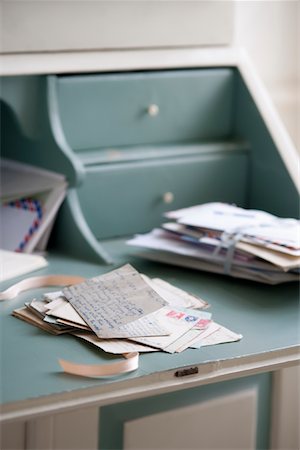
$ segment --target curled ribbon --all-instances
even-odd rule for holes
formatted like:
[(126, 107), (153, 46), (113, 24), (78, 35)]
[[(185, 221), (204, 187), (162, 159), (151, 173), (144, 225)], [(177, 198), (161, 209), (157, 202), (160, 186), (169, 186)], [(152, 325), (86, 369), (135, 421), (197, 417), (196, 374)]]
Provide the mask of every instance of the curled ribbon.
[(16, 297), (20, 293), (26, 290), (43, 287), (52, 286), (63, 286), (77, 284), (82, 282), (86, 279), (80, 276), (58, 275), (48, 275), (42, 276), (32, 277), (25, 279), (13, 285), (9, 288), (4, 291), (0, 292), (0, 301), (11, 299)]
[(102, 365), (95, 365), (75, 364), (75, 363), (60, 359), (59, 362), (64, 372), (74, 375), (89, 377), (114, 376), (133, 371), (137, 369), (139, 364), (139, 352), (134, 352), (132, 353), (127, 353), (122, 355), (126, 358), (126, 360), (114, 363)]

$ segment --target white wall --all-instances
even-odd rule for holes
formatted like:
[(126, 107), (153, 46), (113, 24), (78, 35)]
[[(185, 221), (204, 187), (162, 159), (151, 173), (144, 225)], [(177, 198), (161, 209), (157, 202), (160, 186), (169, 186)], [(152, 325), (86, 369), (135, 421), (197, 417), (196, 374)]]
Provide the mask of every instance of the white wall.
[(23, 52), (42, 52), (41, 59), (45, 58), (45, 51), (67, 51), (108, 48), (193, 46), (210, 45), (227, 45), (231, 40), (233, 23), (232, 16), (234, 16), (235, 33), (234, 43), (245, 47), (272, 97), (293, 140), (300, 151), (300, 15), (300, 0), (229, 0), (124, 0), (120, 1), (94, 0), (66, 0), (37, 2), (33, 0), (0, 0), (3, 14), (0, 20), (0, 50), (3, 54)]
[(247, 50), (271, 96), (286, 126), (288, 131), (299, 151), (300, 151), (300, 2), (296, 0), (260, 1), (241, 1), (235, 1), (235, 43), (242, 46)]

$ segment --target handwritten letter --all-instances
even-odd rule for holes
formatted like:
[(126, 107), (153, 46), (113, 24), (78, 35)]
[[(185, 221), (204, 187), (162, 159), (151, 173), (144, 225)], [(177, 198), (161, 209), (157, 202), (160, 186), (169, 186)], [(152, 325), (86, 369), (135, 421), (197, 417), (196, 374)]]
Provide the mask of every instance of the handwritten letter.
[(134, 321), (163, 307), (166, 303), (143, 279), (141, 275), (131, 266), (128, 264), (107, 274), (88, 280), (84, 282), (64, 289), (63, 293), (84, 320), (99, 337), (106, 336), (111, 336), (113, 331), (126, 324)]

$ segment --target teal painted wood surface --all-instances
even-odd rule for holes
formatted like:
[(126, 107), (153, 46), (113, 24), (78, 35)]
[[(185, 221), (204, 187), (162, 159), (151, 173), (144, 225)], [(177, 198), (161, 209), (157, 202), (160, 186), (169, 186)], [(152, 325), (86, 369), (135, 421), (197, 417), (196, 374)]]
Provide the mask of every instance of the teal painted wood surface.
[[(83, 213), (92, 231), (97, 238), (101, 239), (147, 231), (162, 224), (164, 212), (190, 205), (214, 201), (234, 202), (240, 205), (245, 205), (247, 198), (247, 188), (248, 160), (247, 151), (237, 150), (214, 153), (207, 153), (191, 156), (172, 157), (147, 161), (92, 166), (87, 168), (87, 175), (85, 183), (78, 189), (78, 193)], [(167, 191), (174, 195), (174, 201), (170, 204), (164, 203), (164, 195)]]
[[(97, 262), (102, 261), (107, 264), (111, 263), (111, 258), (108, 252), (104, 250), (100, 242), (96, 239), (95, 235), (91, 230), (82, 211), (82, 209), (78, 197), (77, 189), (73, 188), (68, 190), (67, 195), (61, 208), (53, 231), (52, 232), (49, 244), (61, 250), (59, 251), (77, 258), (87, 261)], [(95, 200), (95, 195), (93, 192), (93, 198), (96, 204), (98, 199)], [(99, 207), (97, 203), (97, 211)]]
[[(214, 320), (244, 336), (240, 342), (204, 348), (199, 350), (190, 349), (178, 354), (168, 354), (161, 352), (154, 354), (141, 355), (139, 369), (131, 374), (109, 379), (89, 379), (63, 374), (58, 363), (58, 357), (79, 363), (99, 364), (117, 359), (71, 336), (53, 336), (11, 316), (12, 310), (34, 297), (38, 298), (46, 290), (40, 289), (22, 294), (14, 300), (1, 303), (1, 403), (8, 403), (92, 387), (107, 385), (112, 389), (120, 382), (196, 364), (221, 361), (249, 355), (264, 357), (270, 352), (299, 345), (299, 289), (297, 283), (274, 286), (269, 286), (228, 277), (152, 263), (139, 259), (134, 255), (135, 249), (126, 246), (121, 239), (104, 243), (104, 248), (114, 258), (115, 266), (109, 266), (90, 263), (53, 253), (49, 255), (49, 267), (39, 270), (35, 275), (50, 273), (66, 273), (90, 277), (105, 272), (125, 262), (130, 262), (140, 271), (152, 277), (160, 277), (186, 290), (202, 297), (210, 303)], [(1, 284), (1, 290), (11, 284), (7, 282)]]
[(0, 100), (1, 114), (1, 156), (64, 174), (70, 186), (78, 185), (84, 179), (84, 170), (82, 162), (75, 156), (65, 139), (58, 113), (56, 100), (55, 87), (51, 81), (44, 76), (23, 76), (21, 77), (2, 77), (1, 82)]
[[(271, 391), (272, 381), (270, 372), (250, 377), (195, 388), (168, 394), (121, 403), (120, 404), (107, 406), (100, 409), (99, 445), (99, 449), (104, 450), (120, 450), (124, 448), (123, 442), (124, 438), (124, 422), (168, 411), (175, 410), (186, 407), (193, 405), (198, 404), (248, 389), (255, 389), (258, 398), (256, 424), (256, 449), (264, 450), (269, 448), (269, 437), (271, 405)], [(220, 424), (216, 423), (212, 425), (212, 433), (217, 433)], [(185, 423), (182, 423), (180, 432), (185, 433)], [(201, 447), (201, 433), (199, 436), (199, 450)], [(168, 441), (168, 437), (166, 435), (166, 445)], [(189, 440), (187, 435), (187, 446)], [(195, 433), (197, 436), (197, 429)]]
[[(93, 148), (142, 144), (166, 143), (228, 138), (232, 133), (233, 96), (234, 82), (232, 69), (211, 69), (149, 72), (70, 76), (57, 76), (57, 88), (60, 113), (65, 135), (70, 145), (75, 151)], [(153, 104), (159, 107), (159, 114), (152, 118), (148, 113), (148, 107)]]
[(80, 160), (86, 168), (102, 164), (110, 164), (138, 161), (148, 161), (155, 160), (162, 161), (171, 158), (198, 156), (210, 156), (222, 154), (230, 156), (232, 154), (250, 151), (250, 147), (247, 141), (234, 139), (230, 140), (207, 141), (203, 142), (191, 143), (186, 142), (184, 143), (148, 145), (124, 146), (113, 149), (93, 149), (77, 154)]

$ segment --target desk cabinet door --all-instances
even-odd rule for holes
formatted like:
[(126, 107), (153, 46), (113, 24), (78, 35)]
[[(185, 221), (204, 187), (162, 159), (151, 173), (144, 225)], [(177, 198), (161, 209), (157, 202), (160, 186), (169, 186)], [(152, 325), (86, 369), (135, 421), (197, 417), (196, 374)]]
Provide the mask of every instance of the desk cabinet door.
[(99, 448), (103, 450), (122, 449), (126, 450), (183, 449), (267, 449), (269, 445), (271, 390), (271, 373), (264, 373), (259, 375), (186, 389), (180, 389), (174, 392), (104, 407), (100, 411), (100, 431)]
[(203, 402), (190, 406), (162, 413), (154, 414), (124, 423), (124, 450), (161, 449), (246, 449), (250, 450), (256, 448), (256, 418), (257, 398), (255, 388), (223, 397)]
[(94, 450), (98, 448), (98, 417), (99, 409), (96, 405), (95, 407), (87, 407), (70, 411), (47, 415), (25, 421), (14, 421), (1, 424), (0, 435), (0, 446), (1, 450)]

